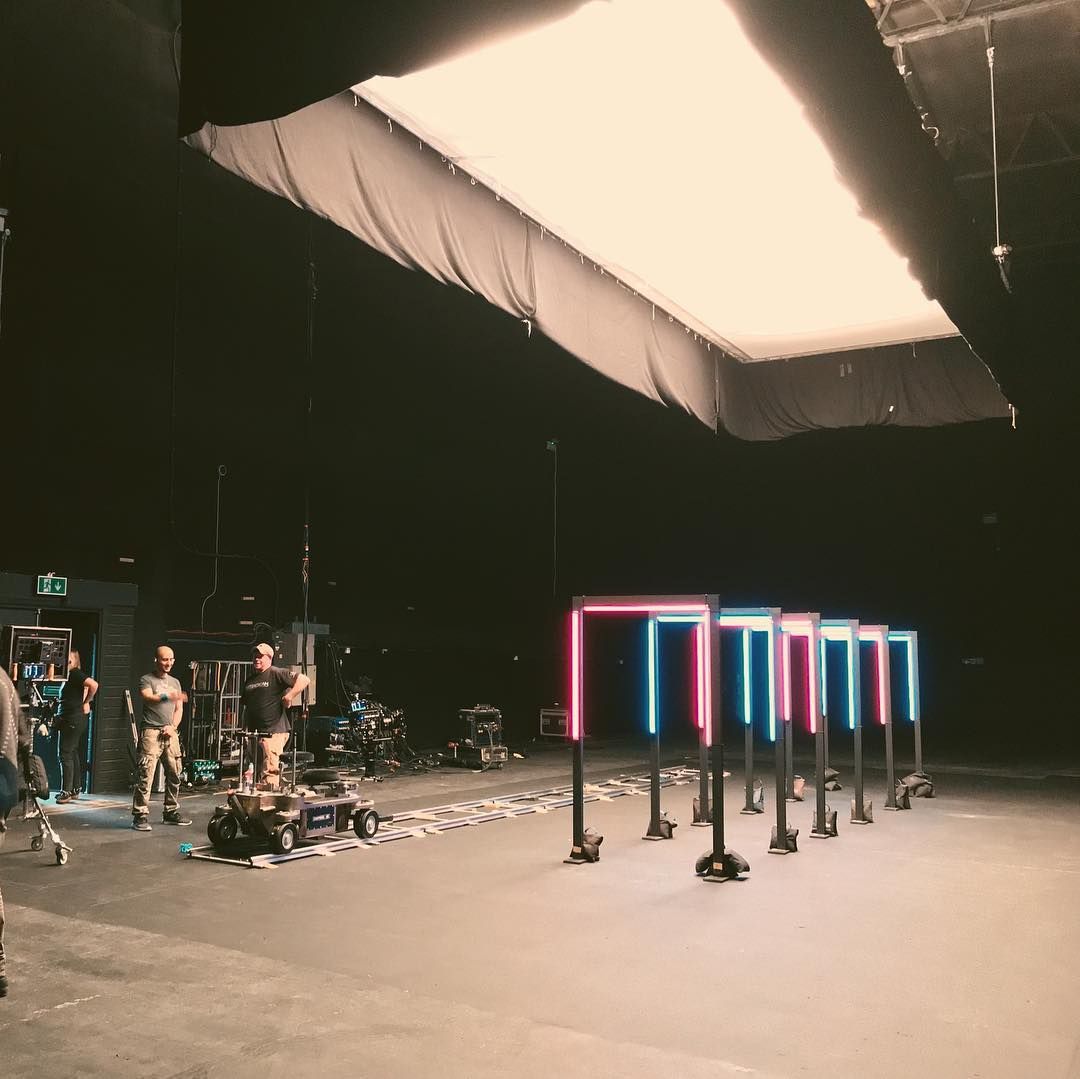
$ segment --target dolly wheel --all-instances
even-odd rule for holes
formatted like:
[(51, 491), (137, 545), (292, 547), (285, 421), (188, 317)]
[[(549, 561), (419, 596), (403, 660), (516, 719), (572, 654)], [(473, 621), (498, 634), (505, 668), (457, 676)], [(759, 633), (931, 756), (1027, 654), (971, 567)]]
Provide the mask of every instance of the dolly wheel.
[(56, 864), (62, 866), (68, 862), (68, 853), (66, 849), (58, 846), (56, 850)]
[(207, 835), (213, 845), (227, 844), (236, 838), (238, 830), (238, 823), (236, 817), (231, 814), (227, 813), (210, 819), (207, 826)]
[(276, 854), (288, 854), (295, 848), (298, 838), (298, 827), (293, 823), (287, 823), (276, 826), (271, 836), (271, 846)]
[(31, 838), (30, 845), (32, 851), (39, 852), (43, 850), (43, 838), (40, 836), (35, 836)]
[(370, 809), (354, 815), (353, 825), (356, 835), (362, 839), (372, 839), (378, 831), (379, 823), (379, 817), (375, 810)]

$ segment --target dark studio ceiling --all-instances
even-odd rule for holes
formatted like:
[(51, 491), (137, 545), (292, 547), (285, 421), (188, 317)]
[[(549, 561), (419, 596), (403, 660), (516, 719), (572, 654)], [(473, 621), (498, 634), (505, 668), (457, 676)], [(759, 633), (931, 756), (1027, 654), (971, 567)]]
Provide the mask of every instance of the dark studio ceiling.
[[(1080, 273), (1080, 0), (866, 0), (876, 17), (879, 32), (904, 78), (909, 93), (972, 214), (988, 254), (995, 245), (994, 138), (996, 125), (999, 237), (1012, 248), (1012, 272), (1019, 278)], [(993, 47), (994, 100), (992, 109), (988, 48)]]

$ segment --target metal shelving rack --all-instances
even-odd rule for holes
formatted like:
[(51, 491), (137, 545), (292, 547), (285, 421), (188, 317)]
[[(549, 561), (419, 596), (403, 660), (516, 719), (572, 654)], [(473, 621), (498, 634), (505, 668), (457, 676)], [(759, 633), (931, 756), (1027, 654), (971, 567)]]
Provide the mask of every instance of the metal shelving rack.
[(189, 755), (194, 758), (220, 761), (223, 771), (233, 764), (238, 764), (240, 748), (240, 704), (242, 688), (251, 670), (250, 661), (220, 660), (191, 662), (191, 687), (190, 691), (191, 713), (188, 747)]

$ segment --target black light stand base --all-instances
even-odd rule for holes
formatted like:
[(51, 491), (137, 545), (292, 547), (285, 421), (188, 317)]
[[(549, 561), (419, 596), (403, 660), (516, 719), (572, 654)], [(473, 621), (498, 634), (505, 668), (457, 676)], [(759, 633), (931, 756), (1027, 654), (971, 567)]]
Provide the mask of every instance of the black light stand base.
[(902, 778), (898, 783), (907, 788), (910, 797), (934, 798), (934, 784), (931, 776), (924, 772), (916, 771)]
[(797, 838), (799, 829), (789, 826), (787, 832), (784, 842), (779, 841), (778, 837), (777, 828), (774, 826), (771, 831), (770, 845), (768, 853), (783, 855), (797, 852)]
[(895, 789), (895, 804), (885, 804), (884, 809), (891, 811), (895, 811), (910, 810), (910, 794), (908, 788), (901, 782), (897, 782)]
[(580, 845), (573, 845), (568, 857), (564, 860), (564, 864), (583, 864), (597, 862), (599, 858), (599, 848), (603, 841), (603, 836), (591, 828), (587, 828), (584, 833), (583, 839)]
[(824, 831), (819, 830), (818, 815), (816, 809), (813, 817), (812, 830), (810, 834), (811, 838), (830, 838), (838, 836), (837, 823), (837, 813), (828, 805), (826, 805), (825, 814), (825, 827)]
[(873, 816), (873, 801), (865, 802), (863, 810), (864, 816), (860, 818), (856, 814), (856, 804), (854, 799), (851, 800), (851, 812), (850, 823), (858, 825), (866, 825), (874, 823)]
[(743, 815), (752, 815), (763, 814), (765, 811), (765, 804), (764, 785), (762, 781), (755, 781), (753, 789), (753, 797), (750, 807), (745, 807), (738, 812)]
[(571, 847), (568, 857), (562, 860), (568, 865), (583, 865), (587, 862), (598, 862), (600, 858), (600, 846), (605, 838), (591, 826), (582, 831), (580, 842), (575, 834), (575, 844)]
[(674, 827), (677, 827), (677, 821), (668, 818), (665, 814), (655, 821), (651, 821), (646, 833), (642, 838), (646, 840), (658, 841), (659, 840), (669, 840), (673, 838)]
[(572, 848), (568, 857), (563, 860), (564, 864), (578, 865), (590, 863), (598, 860), (598, 858), (590, 858), (579, 848)]
[(704, 853), (697, 861), (695, 868), (697, 875), (707, 882), (720, 883), (728, 881), (745, 879), (741, 874), (749, 872), (750, 868), (749, 863), (739, 854), (727, 848), (720, 860), (715, 860), (711, 850)]
[(706, 807), (704, 813), (701, 808), (701, 801), (700, 797), (694, 796), (692, 805), (693, 811), (693, 818), (690, 826), (699, 827), (712, 827), (711, 815)]

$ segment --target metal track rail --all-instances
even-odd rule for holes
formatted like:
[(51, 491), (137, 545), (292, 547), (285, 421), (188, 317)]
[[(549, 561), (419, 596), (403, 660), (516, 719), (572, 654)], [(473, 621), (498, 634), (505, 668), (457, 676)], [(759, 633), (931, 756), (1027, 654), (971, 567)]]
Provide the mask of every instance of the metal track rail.
[[(567, 785), (401, 812), (381, 819), (379, 832), (372, 839), (362, 839), (348, 834), (304, 840), (289, 854), (267, 853), (264, 843), (254, 840), (237, 840), (228, 854), (211, 845), (193, 847), (185, 852), (189, 858), (229, 864), (245, 868), (274, 868), (283, 863), (310, 857), (329, 857), (345, 851), (373, 847), (408, 838), (421, 838), (454, 829), (569, 807), (573, 803), (572, 785)], [(584, 801), (607, 802), (623, 796), (649, 796), (650, 788), (649, 775), (626, 775), (584, 786)], [(660, 787), (683, 785), (698, 782), (698, 770), (680, 767), (661, 771)]]

